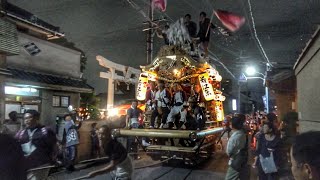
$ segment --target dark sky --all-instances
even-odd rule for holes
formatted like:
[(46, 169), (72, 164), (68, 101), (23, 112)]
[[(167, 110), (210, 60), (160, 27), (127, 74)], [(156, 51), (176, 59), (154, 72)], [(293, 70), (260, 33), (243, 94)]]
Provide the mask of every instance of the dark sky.
[[(138, 67), (146, 62), (146, 35), (142, 30), (144, 27), (142, 23), (145, 19), (124, 0), (7, 0), (10, 2), (33, 13), (42, 19), (56, 26), (61, 27), (61, 31), (65, 33), (68, 40), (73, 42), (88, 55), (88, 64), (86, 68), (85, 75), (89, 84), (96, 88), (96, 93), (106, 92), (107, 81), (99, 78), (99, 72), (104, 69), (100, 67), (95, 59), (95, 55), (101, 55), (115, 62), (129, 66)], [(257, 34), (266, 53), (270, 61), (274, 64), (274, 68), (289, 68), (293, 65), (305, 44), (316, 28), (316, 24), (320, 22), (320, 0), (251, 0), (252, 11), (255, 22)], [(254, 64), (263, 71), (266, 60), (259, 49), (258, 44), (254, 36), (254, 31), (249, 9), (248, 0), (168, 0), (167, 12), (163, 13), (156, 12), (155, 18), (167, 17), (170, 20), (174, 21), (189, 12), (192, 16), (194, 21), (198, 22), (198, 14), (202, 11), (206, 11), (209, 15), (213, 8), (227, 10), (237, 13), (246, 17), (247, 21), (243, 28), (230, 37), (226, 37), (219, 35), (212, 35), (210, 49), (230, 70), (237, 78), (242, 69), (248, 64)], [(148, 0), (133, 0), (147, 13)], [(222, 67), (217, 64), (217, 68), (225, 78), (232, 78)], [(155, 38), (155, 50), (157, 50), (162, 43), (161, 39)]]

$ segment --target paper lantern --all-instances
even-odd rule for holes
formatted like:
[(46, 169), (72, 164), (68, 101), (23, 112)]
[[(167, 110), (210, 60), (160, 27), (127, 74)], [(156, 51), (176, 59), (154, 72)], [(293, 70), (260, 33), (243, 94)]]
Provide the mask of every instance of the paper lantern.
[(218, 102), (220, 101), (216, 102), (216, 108), (215, 109), (216, 113), (216, 117), (217, 121), (223, 121), (224, 119), (224, 115), (223, 106), (222, 102)]
[(215, 96), (211, 83), (210, 85), (208, 78), (209, 80), (209, 75), (207, 72), (199, 75), (199, 79), (203, 94), (206, 101), (210, 101), (214, 99), (215, 97)]
[(141, 77), (140, 75), (138, 84), (137, 89), (137, 100), (142, 101), (146, 99), (146, 95), (148, 83), (148, 78), (146, 77)]

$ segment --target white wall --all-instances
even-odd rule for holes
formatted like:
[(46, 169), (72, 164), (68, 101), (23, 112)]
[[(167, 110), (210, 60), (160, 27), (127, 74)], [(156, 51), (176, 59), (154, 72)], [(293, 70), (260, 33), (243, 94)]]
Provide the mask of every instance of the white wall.
[[(39, 39), (22, 33), (19, 33), (18, 35), (20, 47), (20, 54), (16, 56), (11, 56), (7, 57), (7, 63), (9, 67), (13, 67), (22, 68), (26, 70), (33, 70), (53, 74), (66, 76), (70, 76), (76, 78), (80, 78), (80, 52), (73, 50), (54, 44), (50, 42)], [(34, 56), (29, 55), (29, 53), (24, 49), (23, 45), (32, 41), (41, 51), (40, 53)]]
[[(297, 83), (297, 100), (298, 104), (299, 120), (300, 127), (299, 128), (300, 132), (303, 132), (313, 130), (320, 131), (320, 92), (319, 88), (320, 78), (320, 51), (319, 53), (320, 45), (320, 38), (319, 36), (308, 50), (305, 55), (296, 69)], [(298, 71), (301, 69), (300, 73)]]

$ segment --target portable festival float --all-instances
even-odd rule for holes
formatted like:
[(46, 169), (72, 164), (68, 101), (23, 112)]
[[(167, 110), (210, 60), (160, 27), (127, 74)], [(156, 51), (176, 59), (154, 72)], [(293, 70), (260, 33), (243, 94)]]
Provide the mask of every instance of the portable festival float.
[[(204, 58), (198, 57), (191, 57), (189, 52), (180, 46), (163, 46), (159, 51), (158, 55), (150, 65), (145, 66), (141, 66), (142, 71), (140, 75), (137, 90), (137, 99), (140, 101), (145, 101), (148, 84), (153, 81), (157, 81), (161, 80), (167, 84), (178, 83), (182, 86), (186, 94), (190, 94), (193, 86), (197, 84), (201, 86), (202, 102), (199, 102), (206, 112), (206, 120), (204, 130), (199, 131), (195, 130), (182, 130), (160, 129), (116, 129), (112, 132), (114, 137), (135, 137), (139, 141), (138, 137), (146, 137), (151, 138), (151, 145), (143, 148), (153, 159), (167, 159), (171, 158), (180, 159), (189, 164), (196, 164), (201, 159), (210, 157), (214, 153), (215, 149), (216, 140), (223, 131), (223, 127), (219, 127), (219, 123), (224, 119), (223, 105), (222, 103), (225, 99), (220, 90), (220, 82), (222, 79), (217, 70), (210, 65)], [(151, 111), (145, 111), (145, 127), (149, 127), (149, 123), (151, 118)], [(180, 141), (184, 141), (184, 146), (180, 145)], [(173, 140), (175, 145), (170, 144)]]

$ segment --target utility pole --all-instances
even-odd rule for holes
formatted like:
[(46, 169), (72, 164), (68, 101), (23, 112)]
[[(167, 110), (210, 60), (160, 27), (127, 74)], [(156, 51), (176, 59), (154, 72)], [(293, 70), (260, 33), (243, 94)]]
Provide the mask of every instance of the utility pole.
[(238, 113), (241, 113), (241, 106), (240, 108), (241, 104), (241, 83), (242, 82), (238, 81), (238, 103), (237, 101), (238, 110), (237, 108)]
[(268, 62), (266, 65), (266, 69), (264, 77), (265, 92), (266, 104), (266, 113), (269, 113), (269, 92), (267, 84), (267, 75), (269, 70), (270, 72), (270, 66)]
[(153, 11), (152, 0), (150, 0), (149, 7), (149, 18), (150, 20), (148, 24), (149, 24), (149, 29), (147, 35), (147, 64), (151, 63), (153, 58), (152, 56), (153, 54), (153, 23), (152, 25), (153, 19)]

